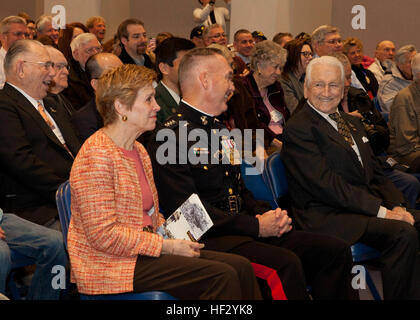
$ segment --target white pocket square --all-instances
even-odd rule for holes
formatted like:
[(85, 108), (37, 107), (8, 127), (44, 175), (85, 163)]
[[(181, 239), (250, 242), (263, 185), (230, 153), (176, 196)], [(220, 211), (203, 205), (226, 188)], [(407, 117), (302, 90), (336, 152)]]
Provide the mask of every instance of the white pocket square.
[(364, 143), (370, 142), (369, 141), (369, 139), (364, 136), (363, 135), (362, 140)]

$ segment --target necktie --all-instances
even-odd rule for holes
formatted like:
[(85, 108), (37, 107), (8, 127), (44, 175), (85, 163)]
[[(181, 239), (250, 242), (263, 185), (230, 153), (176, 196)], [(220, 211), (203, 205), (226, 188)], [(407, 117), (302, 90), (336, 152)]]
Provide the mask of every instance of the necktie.
[(38, 111), (44, 120), (48, 125), (51, 129), (52, 130), (56, 129), (54, 125), (48, 117), (45, 111), (45, 109), (43, 105), (39, 102), (38, 103)]
[[(39, 112), (41, 116), (51, 129), (53, 131), (56, 129), (54, 125), (47, 115), (44, 107), (39, 101), (38, 104), (38, 112)], [(74, 160), (74, 157), (72, 153), (65, 143), (62, 144), (62, 145), (71, 156)]]
[(351, 136), (349, 128), (344, 120), (337, 111), (336, 113), (329, 114), (329, 117), (336, 122), (337, 122), (337, 126), (339, 134), (343, 136), (343, 137), (350, 145), (351, 147), (354, 144)]

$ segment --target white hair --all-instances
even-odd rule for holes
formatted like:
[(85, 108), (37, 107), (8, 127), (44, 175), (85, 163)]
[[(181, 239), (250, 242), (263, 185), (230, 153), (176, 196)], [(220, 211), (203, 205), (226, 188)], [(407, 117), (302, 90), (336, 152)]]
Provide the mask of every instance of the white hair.
[(71, 50), (73, 52), (77, 49), (78, 49), (89, 41), (94, 40), (98, 41), (98, 45), (99, 43), (99, 42), (94, 34), (90, 33), (82, 33), (72, 40), (70, 44)]
[(312, 72), (312, 70), (314, 66), (319, 64), (324, 65), (334, 66), (338, 68), (340, 70), (341, 74), (340, 78), (342, 83), (344, 84), (345, 78), (345, 74), (343, 65), (337, 58), (330, 56), (321, 56), (323, 57), (314, 58), (308, 65), (306, 71), (305, 81), (305, 85), (308, 89), (311, 82)]

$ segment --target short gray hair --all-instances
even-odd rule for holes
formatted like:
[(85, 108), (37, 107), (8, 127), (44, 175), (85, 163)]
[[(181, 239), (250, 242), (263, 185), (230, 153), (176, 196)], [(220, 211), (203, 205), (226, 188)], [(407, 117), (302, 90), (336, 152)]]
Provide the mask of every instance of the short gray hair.
[(251, 58), (250, 68), (254, 72), (258, 70), (258, 65), (271, 62), (276, 58), (280, 58), (282, 67), (285, 65), (287, 58), (288, 53), (286, 49), (283, 48), (278, 44), (270, 40), (265, 40), (256, 44), (254, 53)]
[(311, 39), (313, 44), (321, 44), (325, 39), (328, 34), (339, 33), (339, 29), (336, 27), (331, 26), (327, 25), (322, 25), (314, 30), (312, 33)]
[(42, 47), (40, 48), (45, 48), (45, 46), (39, 42), (35, 40), (21, 39), (23, 40), (18, 40), (14, 42), (7, 52), (4, 61), (4, 69), (6, 76), (8, 75), (11, 70), (13, 65), (14, 65), (16, 59), (27, 53), (33, 52), (30, 50), (35, 46)]
[(417, 51), (415, 46), (411, 44), (407, 45), (406, 45), (398, 49), (395, 54), (395, 60), (396, 64), (402, 64), (406, 63), (407, 59), (407, 54), (409, 54)]
[(37, 32), (38, 32), (42, 33), (45, 26), (48, 23), (52, 24), (52, 16), (46, 15), (41, 15), (37, 20), (35, 24), (36, 24), (36, 28)]
[(334, 66), (338, 67), (341, 73), (341, 78), (340, 76), (343, 85), (344, 85), (345, 77), (344, 68), (342, 62), (340, 62), (337, 58), (330, 56), (321, 56), (323, 57), (318, 57), (313, 59), (308, 65), (306, 71), (305, 81), (305, 85), (308, 89), (311, 82), (312, 74), (312, 70), (314, 66), (319, 64), (324, 65)]
[(418, 73), (420, 73), (420, 53), (417, 53), (413, 58), (411, 63), (412, 73), (415, 81), (418, 77)]
[(94, 34), (90, 33), (82, 33), (72, 40), (70, 44), (71, 50), (73, 52), (77, 49), (78, 49), (82, 46), (88, 42), (92, 40), (95, 40), (99, 42)]
[(22, 24), (26, 26), (26, 21), (24, 18), (17, 16), (9, 16), (0, 21), (0, 33), (5, 33), (9, 31), (9, 26), (12, 24)]

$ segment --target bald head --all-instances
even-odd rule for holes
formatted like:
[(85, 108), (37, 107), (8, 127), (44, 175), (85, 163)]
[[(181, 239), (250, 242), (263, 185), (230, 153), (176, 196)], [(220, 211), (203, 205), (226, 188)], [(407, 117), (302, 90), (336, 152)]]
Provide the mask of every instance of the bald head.
[(393, 42), (388, 40), (384, 40), (384, 41), (379, 42), (376, 48), (375, 55), (375, 57), (382, 63), (385, 59), (394, 60), (395, 52), (395, 46)]
[(112, 69), (115, 69), (123, 64), (119, 58), (115, 55), (111, 53), (99, 53), (92, 56), (87, 60), (86, 65), (86, 71), (89, 78), (91, 80), (91, 84), (94, 89), (96, 89), (96, 80), (100, 78), (104, 73)]

